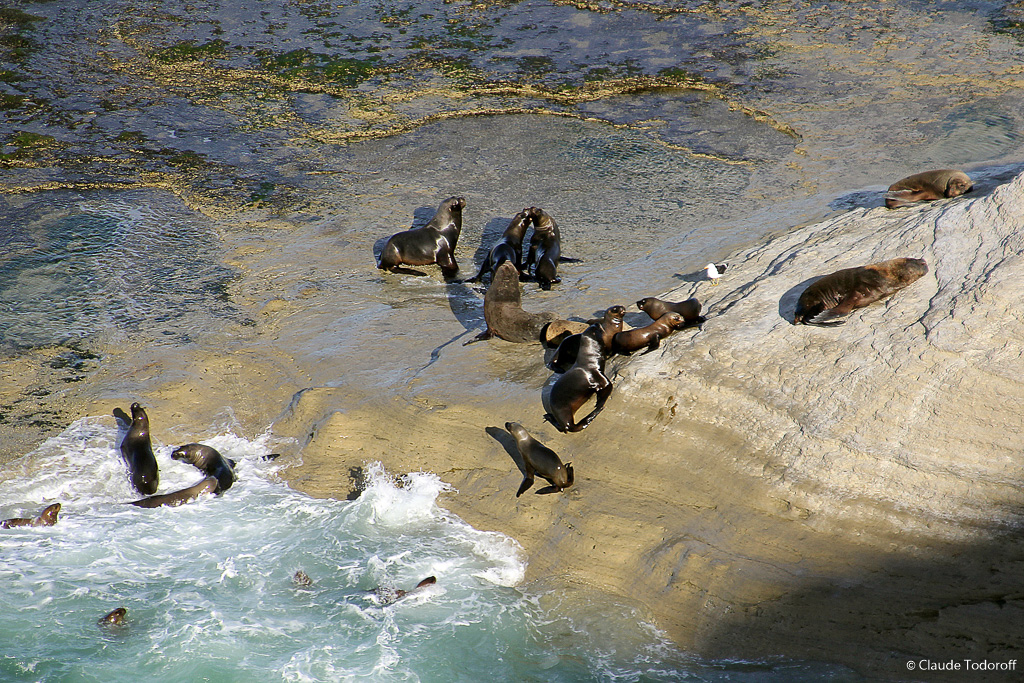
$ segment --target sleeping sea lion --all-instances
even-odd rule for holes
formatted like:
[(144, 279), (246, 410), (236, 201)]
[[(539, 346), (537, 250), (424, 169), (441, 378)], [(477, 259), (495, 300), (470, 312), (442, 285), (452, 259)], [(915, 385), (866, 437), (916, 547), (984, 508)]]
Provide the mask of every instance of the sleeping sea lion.
[(151, 446), (149, 418), (146, 412), (138, 402), (131, 404), (132, 422), (130, 427), (120, 446), (120, 451), (128, 467), (131, 484), (138, 492), (144, 495), (151, 495), (157, 491), (159, 480), (158, 466)]
[(400, 267), (401, 264), (420, 266), (435, 263), (439, 265), (445, 278), (450, 278), (459, 270), (455, 258), (455, 251), (462, 227), (462, 209), (467, 205), (463, 197), (452, 197), (442, 202), (433, 218), (424, 226), (400, 232), (390, 237), (381, 252), (377, 268), (393, 272), (417, 275), (426, 275), (420, 271)]
[(172, 493), (151, 496), (129, 503), (132, 505), (145, 508), (153, 508), (163, 506), (175, 507), (191, 501), (206, 493), (214, 493), (219, 485), (217, 478), (213, 476), (208, 476), (195, 485)]
[(57, 522), (59, 512), (61, 508), (61, 503), (55, 503), (46, 507), (37, 518), (14, 518), (0, 521), (0, 528), (6, 529), (25, 526), (33, 527), (52, 526)]
[(518, 270), (509, 260), (501, 264), (496, 270), (484, 298), (484, 316), (487, 327), (484, 332), (462, 344), (466, 345), (496, 336), (507, 341), (519, 343), (540, 342), (543, 329), (550, 322), (557, 319), (557, 315), (549, 312), (529, 313), (522, 309)]
[(126, 618), (127, 611), (125, 607), (120, 607), (113, 610), (98, 620), (98, 625), (102, 627), (118, 627), (123, 626)]
[[(602, 318), (588, 320), (588, 327), (595, 325), (599, 326), (598, 338), (606, 360), (612, 353), (612, 345), (614, 336), (623, 330), (623, 316), (626, 310), (621, 306), (612, 306), (606, 310)], [(582, 333), (567, 335), (559, 344), (550, 362), (549, 367), (556, 372), (564, 373), (576, 362)]]
[(888, 261), (836, 271), (814, 282), (800, 296), (795, 310), (794, 324), (837, 325), (845, 322), (842, 318), (855, 310), (887, 297), (914, 282), (929, 271), (924, 259), (910, 258), (896, 258)]
[(494, 272), (504, 261), (512, 261), (518, 273), (522, 273), (522, 244), (529, 221), (527, 215), (524, 211), (516, 214), (498, 242), (494, 245), (485, 259), (477, 275), (464, 282), (475, 282), (480, 281), (486, 272)]
[[(585, 429), (602, 410), (613, 389), (612, 383), (603, 372), (608, 351), (601, 340), (609, 330), (621, 331), (622, 316), (626, 310), (621, 306), (613, 306), (606, 311), (606, 318), (592, 325), (581, 334), (575, 362), (572, 367), (558, 378), (552, 386), (547, 402), (548, 411), (544, 417), (550, 421), (561, 431), (577, 432)], [(595, 407), (592, 412), (578, 422), (574, 421), (575, 414), (595, 393), (597, 398)], [(605, 321), (611, 318), (606, 327)], [(618, 330), (614, 330), (617, 321)]]
[(179, 447), (170, 454), (172, 459), (187, 462), (193, 465), (209, 476), (215, 477), (218, 481), (218, 487), (214, 493), (219, 494), (231, 487), (236, 478), (233, 468), (235, 463), (229, 459), (224, 457), (215, 449), (203, 444), (192, 443)]
[(525, 270), (530, 271), (530, 265), (534, 265), (533, 278), (538, 281), (542, 289), (549, 290), (552, 284), (562, 281), (557, 276), (557, 265), (561, 259), (560, 244), (560, 234), (557, 224), (551, 216), (541, 209), (536, 207), (531, 207), (525, 211), (534, 225), (534, 231), (531, 236), (529, 250)]
[(517, 423), (507, 422), (504, 427), (515, 438), (518, 450), (523, 459), (525, 476), (516, 494), (517, 498), (534, 484), (535, 474), (549, 481), (551, 485), (538, 490), (538, 494), (558, 493), (574, 484), (574, 471), (571, 463), (563, 464), (555, 452), (532, 437), (527, 430)]
[(974, 185), (969, 177), (961, 171), (950, 169), (942, 169), (923, 172), (910, 176), (898, 181), (890, 186), (885, 194), (885, 206), (890, 209), (911, 205), (918, 202), (957, 197), (970, 191)]
[(646, 297), (636, 302), (637, 308), (645, 312), (655, 321), (668, 312), (676, 312), (683, 316), (685, 323), (684, 327), (702, 325), (707, 319), (700, 315), (702, 306), (697, 298), (693, 297), (681, 302), (669, 302), (653, 297)]
[(629, 355), (638, 350), (646, 347), (645, 354), (655, 350), (659, 347), (660, 341), (686, 325), (686, 321), (678, 312), (667, 312), (646, 327), (633, 329), (616, 333), (612, 338), (611, 351), (616, 354)]

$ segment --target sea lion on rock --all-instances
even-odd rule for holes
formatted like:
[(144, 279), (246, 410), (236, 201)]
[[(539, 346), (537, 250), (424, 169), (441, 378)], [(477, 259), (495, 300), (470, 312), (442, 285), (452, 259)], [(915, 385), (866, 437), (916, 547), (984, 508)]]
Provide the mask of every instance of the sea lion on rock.
[(48, 506), (42, 511), (40, 515), (34, 518), (14, 518), (0, 521), (0, 528), (6, 529), (25, 526), (31, 527), (52, 526), (57, 522), (59, 512), (61, 508), (61, 503), (55, 503)]
[(571, 463), (563, 464), (555, 452), (532, 437), (527, 430), (517, 423), (507, 422), (504, 427), (515, 438), (518, 450), (523, 459), (525, 476), (516, 494), (517, 498), (534, 484), (535, 474), (549, 481), (551, 485), (538, 490), (537, 494), (545, 494), (563, 491), (574, 483), (574, 471)]
[(218, 487), (214, 493), (219, 494), (229, 489), (236, 479), (233, 467), (235, 463), (229, 459), (224, 457), (215, 449), (203, 444), (192, 443), (179, 447), (170, 454), (172, 459), (187, 462), (193, 465), (209, 476), (215, 477), (218, 481)]
[(951, 169), (942, 169), (923, 172), (910, 176), (898, 181), (890, 186), (885, 194), (885, 206), (890, 209), (911, 205), (918, 202), (956, 197), (971, 191), (974, 182), (964, 172)]
[(120, 450), (129, 470), (129, 475), (132, 486), (140, 493), (144, 495), (151, 495), (157, 491), (159, 480), (158, 466), (151, 446), (149, 418), (146, 412), (138, 402), (131, 404), (132, 421), (130, 427), (120, 446)]
[[(623, 316), (626, 310), (621, 306), (612, 306), (606, 310), (602, 318), (589, 320), (587, 328), (583, 331), (595, 325), (599, 327), (598, 338), (605, 360), (612, 354), (612, 345), (614, 336), (623, 330)], [(564, 337), (558, 346), (550, 362), (549, 367), (556, 372), (564, 373), (576, 362), (582, 334), (582, 332)]]
[(150, 508), (165, 506), (173, 507), (181, 505), (194, 500), (203, 494), (215, 492), (219, 484), (217, 478), (213, 476), (208, 476), (194, 485), (172, 493), (150, 496), (140, 500), (129, 503), (137, 507)]
[(857, 309), (887, 297), (914, 282), (929, 271), (924, 259), (910, 258), (898, 258), (883, 262), (840, 270), (825, 276), (814, 282), (800, 295), (795, 311), (794, 324), (836, 325), (844, 323), (842, 318)]
[[(544, 417), (550, 421), (562, 432), (577, 432), (585, 429), (602, 410), (613, 389), (612, 383), (604, 373), (605, 362), (608, 352), (602, 340), (609, 330), (621, 331), (621, 317), (626, 312), (622, 306), (613, 306), (606, 311), (606, 317), (602, 321), (591, 325), (580, 337), (576, 359), (572, 367), (555, 381), (548, 397), (548, 411)], [(596, 405), (592, 412), (578, 422), (574, 421), (575, 413), (596, 393)]]
[(702, 325), (707, 319), (700, 315), (702, 306), (697, 298), (693, 297), (681, 302), (669, 302), (653, 297), (646, 297), (636, 302), (637, 308), (647, 313), (653, 320), (657, 320), (668, 312), (677, 312), (685, 319), (685, 326)]
[(381, 252), (377, 268), (393, 272), (417, 275), (426, 275), (420, 271), (399, 267), (402, 264), (421, 266), (435, 263), (439, 265), (445, 278), (450, 278), (459, 270), (455, 258), (455, 251), (462, 227), (462, 209), (467, 205), (463, 197), (452, 197), (442, 202), (433, 218), (424, 226), (400, 232), (390, 237)]
[(544, 327), (559, 316), (549, 312), (531, 313), (522, 310), (519, 278), (517, 268), (507, 260), (497, 268), (484, 298), (484, 317), (487, 326), (486, 330), (462, 345), (466, 345), (496, 336), (509, 342), (522, 343), (539, 342)]
[(498, 242), (492, 248), (485, 259), (477, 275), (464, 282), (475, 282), (480, 281), (485, 273), (489, 271), (493, 273), (504, 261), (512, 261), (518, 273), (522, 273), (522, 244), (529, 223), (529, 219), (525, 211), (516, 214)]
[(534, 268), (532, 277), (540, 284), (542, 289), (549, 290), (552, 284), (562, 281), (557, 276), (557, 265), (561, 259), (560, 244), (560, 233), (557, 224), (551, 216), (541, 209), (536, 207), (531, 207), (525, 211), (534, 225), (534, 231), (531, 236), (529, 250), (525, 270), (529, 271), (532, 264)]
[(118, 627), (123, 626), (126, 618), (127, 611), (125, 607), (120, 607), (113, 610), (98, 620), (98, 625), (104, 627)]
[(616, 354), (629, 355), (642, 348), (646, 347), (645, 354), (655, 350), (660, 346), (660, 341), (686, 325), (686, 320), (677, 312), (668, 312), (663, 315), (646, 327), (633, 329), (616, 333), (612, 338), (611, 351)]

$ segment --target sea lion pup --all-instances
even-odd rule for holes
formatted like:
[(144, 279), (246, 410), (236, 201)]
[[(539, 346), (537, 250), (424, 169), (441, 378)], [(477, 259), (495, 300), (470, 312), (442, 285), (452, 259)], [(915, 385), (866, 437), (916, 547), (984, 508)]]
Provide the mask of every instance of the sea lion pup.
[(878, 263), (839, 270), (823, 277), (812, 284), (800, 295), (795, 311), (794, 324), (837, 325), (845, 322), (842, 318), (857, 309), (887, 297), (914, 282), (929, 271), (924, 259), (910, 258), (898, 258)]
[(144, 495), (151, 495), (157, 491), (159, 480), (158, 466), (151, 446), (149, 418), (146, 412), (138, 402), (131, 404), (132, 423), (120, 446), (120, 450), (129, 470), (129, 476), (132, 486), (140, 493)]
[(522, 244), (529, 222), (528, 215), (524, 211), (516, 214), (498, 242), (492, 248), (485, 259), (477, 275), (463, 282), (475, 282), (480, 281), (486, 272), (494, 272), (504, 261), (511, 261), (518, 272), (522, 274)]
[(531, 237), (527, 260), (525, 266), (526, 271), (530, 271), (530, 265), (534, 266), (533, 277), (544, 290), (550, 290), (551, 284), (558, 283), (562, 281), (557, 276), (557, 264), (561, 260), (560, 243), (560, 234), (557, 224), (551, 216), (541, 209), (536, 207), (529, 207), (526, 212), (535, 227)]
[(400, 589), (395, 589), (379, 587), (372, 591), (380, 601), (382, 605), (386, 605), (391, 604), (402, 598), (406, 597), (419, 590), (425, 587), (436, 583), (436, 576), (429, 576), (418, 583), (414, 588), (407, 591)]
[(137, 507), (150, 508), (164, 506), (175, 507), (194, 500), (203, 494), (215, 492), (219, 484), (217, 478), (213, 476), (208, 476), (194, 485), (172, 493), (150, 496), (140, 500), (129, 503)]
[(97, 622), (100, 627), (108, 627), (123, 626), (126, 618), (127, 611), (125, 607), (120, 607), (113, 610), (101, 618)]
[(55, 503), (48, 506), (42, 511), (40, 515), (34, 518), (14, 518), (0, 521), (0, 528), (6, 529), (25, 526), (33, 527), (52, 526), (57, 522), (59, 512), (61, 508), (61, 503)]
[(484, 316), (487, 327), (484, 332), (462, 344), (466, 345), (496, 336), (509, 342), (522, 343), (539, 342), (544, 327), (559, 316), (549, 312), (529, 313), (522, 309), (519, 278), (517, 268), (509, 261), (504, 261), (496, 270), (484, 298)]
[(560, 492), (574, 484), (574, 471), (571, 463), (563, 464), (555, 452), (532, 437), (527, 430), (517, 423), (505, 422), (505, 428), (515, 439), (518, 450), (523, 460), (525, 472), (524, 478), (516, 494), (517, 498), (534, 484), (536, 474), (547, 480), (551, 485), (538, 490), (537, 494)]
[(681, 314), (674, 312), (668, 312), (647, 326), (619, 332), (614, 335), (612, 339), (611, 350), (614, 354), (629, 355), (642, 348), (646, 347), (645, 354), (657, 349), (660, 345), (661, 340), (669, 336), (675, 331), (684, 327), (687, 323)]
[[(614, 386), (603, 372), (607, 355), (601, 337), (607, 332), (602, 321), (591, 325), (581, 334), (575, 364), (555, 381), (548, 397), (546, 418), (562, 432), (577, 432), (585, 429), (602, 410)], [(574, 421), (575, 413), (596, 393), (596, 408), (579, 422)], [(606, 313), (606, 320), (611, 315), (613, 330), (617, 319), (617, 331), (621, 331), (621, 317), (626, 310), (621, 306), (613, 306)]]
[(638, 309), (647, 313), (654, 321), (669, 312), (676, 312), (683, 316), (686, 326), (698, 326), (706, 322), (706, 318), (700, 315), (702, 306), (698, 299), (693, 297), (681, 302), (669, 302), (653, 297), (646, 297), (636, 302)]
[(233, 468), (235, 463), (231, 460), (222, 456), (216, 449), (199, 443), (192, 443), (179, 447), (170, 454), (172, 459), (186, 462), (193, 465), (209, 476), (215, 477), (218, 481), (218, 487), (214, 493), (219, 494), (231, 487), (236, 478)]
[(962, 171), (950, 169), (942, 169), (923, 172), (915, 174), (898, 181), (890, 186), (885, 194), (885, 206), (890, 209), (911, 205), (918, 202), (956, 197), (971, 191), (974, 182)]
[(435, 263), (439, 265), (445, 278), (451, 278), (459, 270), (454, 256), (462, 225), (462, 210), (467, 205), (463, 197), (451, 197), (442, 202), (433, 218), (424, 226), (400, 232), (390, 237), (381, 252), (377, 268), (393, 272), (424, 276), (422, 271), (398, 267), (402, 264), (421, 266)]
[[(600, 328), (597, 334), (605, 360), (613, 353), (612, 346), (614, 336), (623, 330), (623, 317), (625, 313), (625, 308), (621, 306), (612, 306), (606, 310), (602, 318), (588, 320), (588, 327), (596, 325)], [(582, 333), (567, 336), (560, 342), (550, 362), (549, 367), (556, 372), (565, 373), (576, 361), (578, 354)]]

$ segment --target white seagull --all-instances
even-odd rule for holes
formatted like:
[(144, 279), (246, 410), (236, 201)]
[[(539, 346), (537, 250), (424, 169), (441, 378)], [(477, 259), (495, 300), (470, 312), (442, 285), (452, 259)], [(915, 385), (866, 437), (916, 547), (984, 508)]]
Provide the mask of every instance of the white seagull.
[(718, 264), (710, 263), (705, 266), (705, 270), (708, 278), (714, 285), (718, 285), (718, 280), (726, 270), (728, 264), (724, 263)]

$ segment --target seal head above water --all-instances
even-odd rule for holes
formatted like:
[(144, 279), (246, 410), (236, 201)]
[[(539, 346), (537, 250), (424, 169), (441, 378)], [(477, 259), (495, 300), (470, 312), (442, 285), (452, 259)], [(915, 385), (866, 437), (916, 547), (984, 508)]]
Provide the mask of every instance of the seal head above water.
[(206, 475), (215, 477), (218, 481), (218, 486), (214, 493), (219, 494), (229, 489), (236, 479), (233, 468), (234, 462), (223, 456), (215, 449), (207, 445), (196, 443), (190, 443), (175, 449), (171, 455), (172, 459), (189, 463), (201, 470)]
[(55, 503), (48, 506), (42, 511), (40, 515), (34, 518), (14, 518), (0, 521), (0, 528), (6, 529), (25, 526), (31, 527), (52, 526), (57, 522), (59, 512), (61, 508), (61, 503)]

